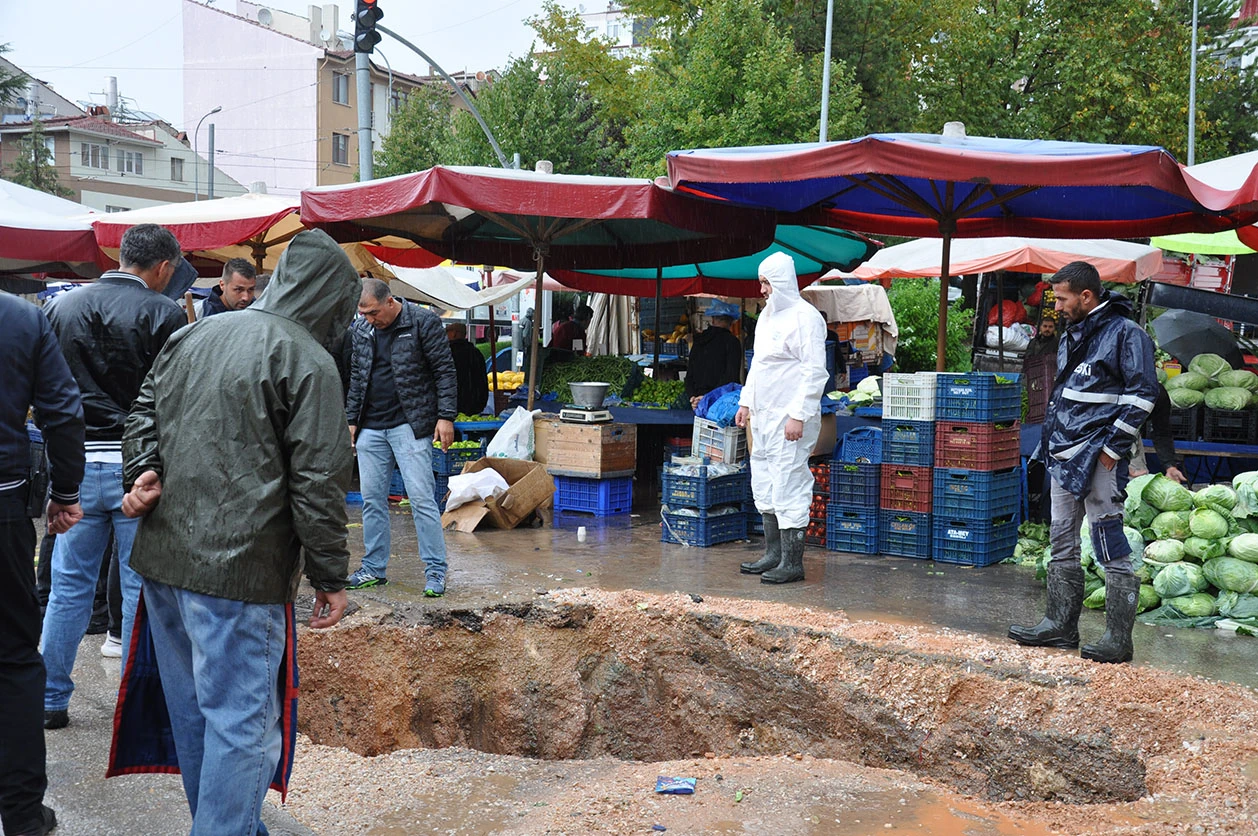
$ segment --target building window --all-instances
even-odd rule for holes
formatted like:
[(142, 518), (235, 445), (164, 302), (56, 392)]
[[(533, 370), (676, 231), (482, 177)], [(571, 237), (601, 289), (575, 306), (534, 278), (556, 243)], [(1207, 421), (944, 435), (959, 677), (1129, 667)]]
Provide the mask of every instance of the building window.
[(184, 178), (183, 175), (183, 167), (184, 161), (180, 158), (171, 158), (170, 163), (171, 166), (170, 179), (175, 182), (182, 182)]
[(349, 164), (349, 135), (333, 133), (332, 158), (333, 163), (345, 165)]
[(408, 95), (407, 91), (396, 89), (392, 90), (390, 97), (390, 114), (397, 114), (406, 104), (408, 99)]
[(125, 151), (119, 148), (116, 155), (117, 163), (117, 170), (124, 173), (143, 174), (142, 155), (140, 152)]
[(130, 211), (128, 207), (113, 205), (108, 205), (108, 203), (105, 207), (105, 213), (114, 213)]
[(80, 164), (85, 167), (108, 170), (109, 166), (109, 151), (108, 146), (90, 143), (80, 143)]
[(347, 105), (349, 104), (349, 74), (345, 73), (333, 72), (332, 98), (334, 102)]

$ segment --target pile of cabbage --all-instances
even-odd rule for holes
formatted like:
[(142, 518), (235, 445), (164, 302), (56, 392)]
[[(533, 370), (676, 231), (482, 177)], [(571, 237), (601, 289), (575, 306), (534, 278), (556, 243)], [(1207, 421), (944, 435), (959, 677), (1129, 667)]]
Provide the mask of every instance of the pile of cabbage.
[(1173, 407), (1186, 408), (1203, 403), (1212, 409), (1238, 411), (1258, 406), (1258, 375), (1245, 369), (1233, 370), (1224, 358), (1216, 354), (1200, 354), (1193, 358), (1187, 371), (1168, 379), (1164, 371), (1159, 368), (1158, 377), (1165, 387)]
[(878, 376), (871, 375), (860, 380), (850, 392), (835, 391), (828, 394), (830, 398), (838, 402), (841, 408), (853, 409), (859, 407), (875, 406), (881, 400), (880, 381)]

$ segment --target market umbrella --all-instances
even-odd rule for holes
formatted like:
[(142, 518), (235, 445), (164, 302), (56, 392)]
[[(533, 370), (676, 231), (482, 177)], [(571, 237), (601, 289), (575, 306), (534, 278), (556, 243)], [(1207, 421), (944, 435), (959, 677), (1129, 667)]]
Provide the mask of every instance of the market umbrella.
[(947, 292), (952, 238), (1010, 235), (1080, 238), (1131, 237), (1233, 228), (1258, 221), (1258, 178), (1252, 172), (1233, 188), (1218, 188), (1188, 175), (1168, 152), (1158, 147), (972, 137), (950, 129), (947, 135), (876, 134), (844, 142), (678, 151), (668, 153), (668, 176), (672, 187), (710, 200), (794, 212), (820, 206), (835, 226), (871, 233), (941, 237), (941, 285), (936, 368), (943, 370), (946, 346)]
[[(437, 167), (420, 172), (343, 186), (316, 187), (302, 192), (301, 209), (304, 223), (324, 229), (339, 241), (367, 240), (381, 235), (402, 236), (433, 252), (462, 263), (484, 263), (536, 269), (538, 292), (546, 266), (561, 269), (648, 267), (737, 256), (763, 249), (772, 237), (773, 215), (731, 207), (716, 207), (681, 196), (648, 180), (555, 174), (477, 167)], [(528, 406), (531, 410), (536, 391), (536, 352), (531, 352)], [(534, 316), (533, 339), (536, 343), (541, 316)]]
[[(1252, 253), (1256, 251), (1242, 242), (1239, 236), (1240, 230), (1230, 230), (1216, 233), (1188, 233), (1164, 236), (1156, 236), (1150, 239), (1150, 244), (1163, 250), (1192, 255), (1243, 255)], [(1253, 239), (1257, 245), (1258, 239)]]
[(92, 233), (90, 209), (80, 204), (5, 180), (0, 180), (0, 273), (67, 272), (90, 278), (98, 276), (108, 265), (108, 261), (101, 252)]
[(1212, 353), (1224, 357), (1232, 368), (1244, 368), (1244, 363), (1235, 336), (1217, 320), (1204, 314), (1183, 310), (1168, 310), (1151, 322), (1160, 348), (1175, 357), (1186, 368), (1197, 354)]

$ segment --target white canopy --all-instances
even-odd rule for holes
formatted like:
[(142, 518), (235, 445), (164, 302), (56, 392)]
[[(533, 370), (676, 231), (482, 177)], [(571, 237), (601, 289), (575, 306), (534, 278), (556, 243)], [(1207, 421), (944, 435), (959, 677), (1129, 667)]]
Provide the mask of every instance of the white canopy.
[(467, 310), (477, 307), (497, 304), (520, 293), (532, 286), (527, 282), (496, 283), (491, 287), (474, 290), (453, 271), (444, 267), (422, 268), (406, 268), (394, 266), (390, 267), (398, 280), (390, 284), (396, 293), (412, 300), (432, 304), (447, 310)]
[(802, 297), (820, 311), (828, 323), (871, 322), (879, 324), (882, 332), (882, 350), (889, 354), (894, 355), (898, 342), (898, 327), (885, 290), (880, 284), (830, 285), (814, 284), (800, 290)]

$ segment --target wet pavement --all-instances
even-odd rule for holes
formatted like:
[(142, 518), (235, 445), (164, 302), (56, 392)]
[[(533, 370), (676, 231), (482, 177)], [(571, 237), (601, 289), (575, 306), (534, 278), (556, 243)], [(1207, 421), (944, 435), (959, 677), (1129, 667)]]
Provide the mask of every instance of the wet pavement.
[[(1010, 621), (1035, 622), (1043, 612), (1044, 590), (1028, 568), (1000, 565), (977, 569), (892, 557), (847, 555), (810, 547), (805, 556), (806, 581), (784, 586), (767, 585), (738, 571), (739, 562), (757, 557), (762, 543), (760, 538), (703, 549), (659, 543), (658, 508), (643, 508), (631, 516), (599, 518), (583, 514), (560, 515), (554, 526), (446, 534), (450, 572), (447, 595), (439, 599), (423, 598), (424, 576), (408, 508), (392, 506), (390, 585), (350, 593), (355, 600), (386, 602), (400, 614), (431, 608), (463, 609), (528, 598), (551, 588), (587, 586), (613, 590), (634, 589), (779, 602), (823, 611), (844, 610), (851, 618), (922, 624), (1003, 639)], [(79, 651), (70, 727), (48, 733), (49, 803), (57, 809), (60, 836), (187, 833), (190, 822), (178, 776), (133, 776), (104, 780), (118, 677), (118, 661), (100, 657), (101, 636), (88, 636)], [(1135, 664), (1258, 688), (1258, 641), (1210, 630), (1179, 630), (1138, 624), (1135, 637)], [(311, 832), (271, 804), (279, 799), (273, 792), (263, 817), (273, 833), (303, 836)], [(350, 507), (351, 570), (358, 567), (363, 547), (357, 507)], [(1080, 628), (1085, 641), (1103, 632), (1104, 614), (1085, 610)], [(578, 542), (577, 526), (586, 527), (586, 542)]]

